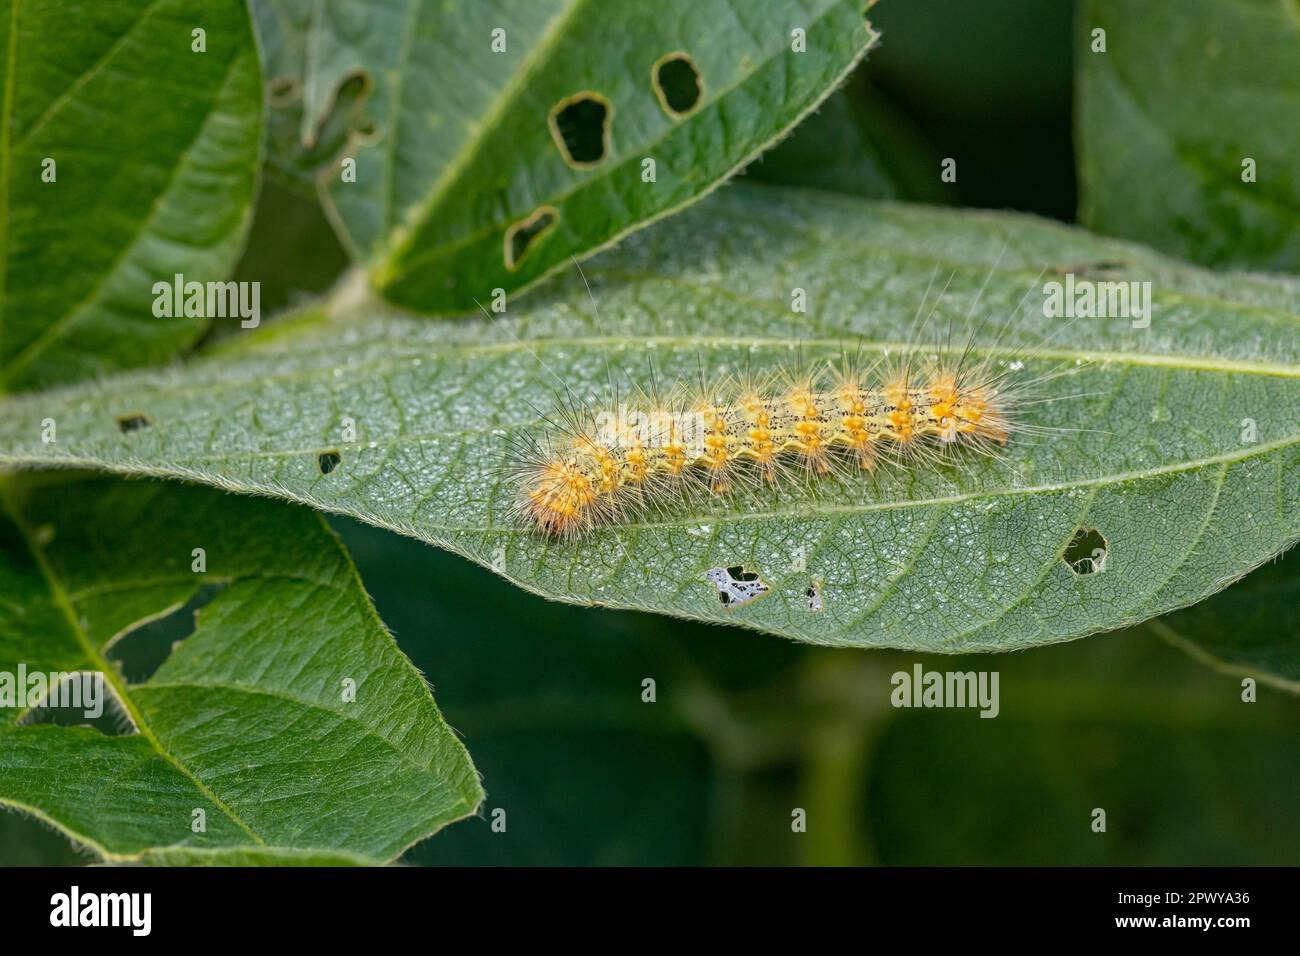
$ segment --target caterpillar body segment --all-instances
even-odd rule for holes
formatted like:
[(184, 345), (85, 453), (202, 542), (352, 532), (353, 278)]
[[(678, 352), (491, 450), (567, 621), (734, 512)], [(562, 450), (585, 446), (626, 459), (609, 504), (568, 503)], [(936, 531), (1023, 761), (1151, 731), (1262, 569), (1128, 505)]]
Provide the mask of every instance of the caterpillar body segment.
[(758, 382), (748, 378), (673, 387), (667, 400), (646, 394), (567, 409), (561, 420), (530, 440), (514, 466), (520, 490), (515, 511), (542, 534), (571, 538), (639, 514), (697, 488), (719, 495), (760, 482), (780, 486), (833, 472), (871, 472), (883, 461), (901, 466), (924, 466), (945, 449), (971, 445), (986, 451), (1005, 443), (1012, 428), (1010, 396), (1003, 383), (983, 366), (962, 371), (960, 364), (941, 360), (908, 361), (904, 370), (878, 374), (830, 369), (821, 374), (778, 373)]

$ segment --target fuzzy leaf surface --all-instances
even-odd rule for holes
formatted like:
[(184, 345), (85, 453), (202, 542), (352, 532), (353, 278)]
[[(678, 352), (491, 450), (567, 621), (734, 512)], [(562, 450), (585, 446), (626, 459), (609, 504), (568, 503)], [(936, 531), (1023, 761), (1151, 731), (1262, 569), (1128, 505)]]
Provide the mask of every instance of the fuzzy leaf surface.
[(156, 282), (218, 282), (233, 268), (251, 216), (261, 149), (263, 84), (248, 11), (242, 0), (97, 0), (93, 2), (0, 0), (0, 391), (14, 391), (162, 361), (198, 339), (209, 319), (184, 313), (180, 303), (162, 318), (154, 312)]
[[(199, 487), (63, 475), (8, 483), (0, 526), (0, 673), (102, 672), (117, 728), (45, 721), (26, 698), (0, 710), (0, 804), (34, 814), (109, 861), (209, 864), (387, 862), (411, 844), (473, 811), (481, 796), (477, 775), (463, 746), (442, 720), (427, 686), (377, 617), (345, 551), (319, 515), (274, 501), (237, 498)], [(201, 586), (208, 593), (192, 628), (151, 674), (122, 676), (117, 657), (119, 642), (132, 642), (141, 626), (199, 599)], [(202, 548), (206, 569), (196, 574), (194, 548)]]
[[(271, 88), (288, 91), (272, 117), (273, 134), (296, 122), (297, 144), (272, 137), (272, 165), (293, 169), (328, 149), (332, 159), (320, 169), (321, 194), (342, 237), (388, 300), (424, 312), (455, 313), (491, 299), (494, 289), (516, 290), (699, 198), (767, 147), (832, 92), (877, 38), (864, 19), (865, 0), (658, 0), (487, 0), (454, 6), (437, 0), (400, 0), (354, 5), (292, 0), (255, 0), (253, 7), (261, 30)], [(679, 68), (655, 87), (661, 59), (686, 56), (692, 66)], [(687, 106), (691, 83), (682, 70), (695, 69), (697, 97)]]
[[(289, 318), (180, 369), (140, 374), (9, 402), (0, 418), (0, 462), (31, 466), (75, 465), (196, 480), (345, 513), (459, 552), (544, 596), (744, 625), (816, 643), (948, 651), (1012, 649), (1070, 639), (1142, 620), (1205, 598), (1297, 540), (1300, 525), (1300, 284), (1286, 279), (1209, 273), (1130, 245), (1023, 216), (947, 211), (754, 186), (733, 186), (696, 209), (631, 239), (586, 267), (599, 318), (576, 271), (498, 319), (429, 324), (366, 304)], [(603, 399), (610, 369), (617, 381), (683, 380), (827, 361), (859, 348), (864, 356), (896, 355), (917, 333), (917, 313), (938, 306), (930, 329), (976, 323), (975, 355), (1016, 366), (1013, 375), (1043, 380), (1019, 417), (1035, 430), (1014, 434), (999, 459), (958, 453), (946, 464), (665, 504), (653, 515), (571, 542), (547, 540), (508, 515), (519, 491), (509, 480), (509, 436), (537, 433), (567, 390), (579, 401)], [(1135, 329), (1129, 318), (1045, 318), (1044, 283), (1065, 275), (1152, 282), (1150, 326)], [(727, 611), (704, 573), (738, 565), (760, 574), (771, 590), (760, 599)], [(1078, 574), (1063, 559), (1078, 529), (1097, 529), (1109, 548), (1104, 573)], [(123, 432), (122, 415), (147, 415), (150, 426)], [(58, 442), (40, 441), (45, 417), (58, 420)], [(817, 582), (824, 609), (811, 612), (806, 592)], [(790, 308), (796, 287), (807, 293), (807, 313)]]

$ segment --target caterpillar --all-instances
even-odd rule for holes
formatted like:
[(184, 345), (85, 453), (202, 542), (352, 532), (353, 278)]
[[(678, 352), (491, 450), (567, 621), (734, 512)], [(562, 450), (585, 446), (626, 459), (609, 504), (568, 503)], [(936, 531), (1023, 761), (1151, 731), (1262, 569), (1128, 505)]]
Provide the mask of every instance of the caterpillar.
[(1014, 392), (1006, 382), (1017, 363), (996, 371), (987, 360), (968, 366), (969, 348), (958, 356), (910, 354), (883, 367), (860, 370), (852, 360), (815, 371), (777, 370), (760, 377), (747, 374), (710, 382), (701, 371), (698, 382), (634, 392), (622, 400), (612, 388), (604, 401), (565, 403), (540, 436), (527, 436), (515, 464), (518, 498), (513, 511), (540, 534), (569, 539), (628, 519), (692, 490), (719, 495), (758, 481), (775, 485), (829, 474), (872, 473), (880, 463), (907, 465), (961, 446), (989, 453), (1006, 443), (1013, 428)]

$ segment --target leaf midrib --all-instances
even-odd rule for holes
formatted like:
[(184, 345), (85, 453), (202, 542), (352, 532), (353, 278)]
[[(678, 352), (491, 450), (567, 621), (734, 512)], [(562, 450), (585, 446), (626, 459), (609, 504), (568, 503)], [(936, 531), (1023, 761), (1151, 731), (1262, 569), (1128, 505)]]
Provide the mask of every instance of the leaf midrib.
[(17, 144), (17, 148), (22, 148), (55, 115), (101, 71), (104, 67), (132, 37), (137, 28), (155, 12), (161, 0), (153, 0), (137, 14), (135, 18), (107, 48), (90, 67), (78, 74), (75, 78), (44, 110), (25, 131), (22, 138)]
[(115, 696), (125, 709), (138, 734), (152, 746), (155, 752), (185, 777), (215, 806), (260, 846), (267, 846), (267, 842), (174, 755), (164, 748), (139, 710), (120, 674), (94, 645), (83, 630), (61, 582), (51, 566), (7, 484), (0, 483), (0, 502), (20, 533), (50, 591), (51, 597), (89, 662), (100, 671), (111, 686)]
[[(418, 253), (407, 253), (418, 237), (414, 228), (390, 250), (374, 277), (376, 284), (382, 287), (399, 275), (409, 273), (452, 252), (459, 251), (499, 231), (507, 220), (489, 222), (469, 232), (438, 244), (425, 244)], [(603, 159), (599, 168), (583, 171), (591, 174), (578, 177), (568, 187), (544, 199), (554, 205), (562, 204), (581, 190), (601, 181), (631, 162), (639, 162), (641, 154), (653, 150), (681, 128), (677, 123), (669, 125), (657, 136), (621, 156), (609, 156), (611, 165), (605, 167)], [(771, 53), (755, 63), (754, 67), (734, 82), (705, 98), (682, 123), (688, 123), (750, 80), (785, 52), (785, 44), (777, 44)], [(832, 0), (812, 22), (818, 24), (839, 9), (847, 0)], [(419, 217), (411, 221), (416, 224), (423, 222), (437, 208), (433, 204), (422, 203)], [(875, 34), (868, 32), (866, 44), (857, 52), (849, 68), (856, 64), (874, 42)], [(749, 162), (747, 158), (735, 166), (737, 170)], [(400, 259), (402, 263), (400, 269), (396, 264)]]
[[(1228, 465), (1300, 444), (1300, 434), (1278, 441), (1252, 446), (1249, 450), (1229, 452), (1140, 470), (1039, 485), (986, 490), (942, 497), (821, 506), (805, 512), (798, 510), (736, 513), (701, 516), (688, 520), (676, 520), (660, 522), (628, 522), (617, 527), (631, 529), (647, 529), (683, 526), (704, 521), (733, 521), (795, 517), (804, 514), (813, 518), (831, 514), (849, 514), (930, 506), (943, 506), (981, 500), (1039, 494), (1051, 494), (1086, 488), (1104, 487), (1208, 468), (1219, 464)], [(470, 529), (458, 527), (454, 530), (501, 530), (497, 529)]]
[[(12, 110), (16, 82), (17, 30), (18, 10), (21, 0), (12, 0), (10, 33), (6, 69), (4, 101), (0, 111), (0, 178), (0, 355), (3, 355), (3, 342), (7, 309), (7, 289), (9, 221), (8, 217)], [(24, 133), (22, 138), (13, 148), (21, 148), (79, 91), (88, 83), (133, 35), (135, 31), (155, 10), (161, 0), (151, 0), (148, 6), (140, 12), (130, 25), (109, 47), (90, 68), (79, 74), (46, 108)], [(0, 371), (0, 394), (4, 391), (8, 369)]]
[(1167, 617), (1147, 621), (1146, 626), (1155, 634), (1172, 645), (1178, 647), (1193, 658), (1222, 673), (1250, 677), (1292, 693), (1300, 694), (1300, 681), (1270, 673), (1252, 665), (1228, 660), (1215, 653), (1210, 647), (1174, 628)]
[[(115, 276), (122, 265), (138, 249), (138, 245), (155, 221), (160, 207), (186, 168), (196, 148), (207, 132), (231, 78), (244, 62), (246, 54), (240, 53), (233, 57), (220, 84), (216, 86), (212, 100), (202, 121), (197, 126), (194, 137), (177, 158), (165, 185), (153, 198), (146, 214), (140, 218), (138, 228), (100, 275), (93, 287), (84, 297), (46, 327), (39, 335), (11, 357), (4, 366), (0, 366), (0, 395), (4, 392), (9, 382), (56, 343), (62, 340), (70, 327), (74, 327), (89, 307), (98, 300), (108, 282)], [(4, 297), (0, 294), (0, 308)]]
[[(426, 219), (456, 182), (460, 173), (478, 155), (487, 136), (505, 116), (507, 104), (512, 102), (515, 91), (524, 85), (532, 70), (541, 57), (550, 51), (558, 35), (569, 22), (585, 0), (569, 0), (568, 4), (548, 24), (535, 46), (525, 55), (512, 75), (503, 86), (478, 124), (474, 135), (464, 146), (431, 187), (428, 195), (406, 215), (407, 223), (415, 224)], [(397, 242), (387, 256), (391, 260), (404, 253), (413, 239), (409, 235)], [(385, 209), (385, 224), (388, 229), (393, 228), (391, 201)], [(393, 146), (389, 151), (390, 157), (395, 154), (396, 126), (389, 128)], [(400, 92), (403, 82), (400, 78), (393, 92)], [(420, 6), (420, 0), (411, 0), (416, 6)]]
[[(400, 355), (336, 366), (351, 372), (383, 372), (409, 363), (413, 359), (477, 353), (537, 352), (535, 347), (616, 348), (631, 347), (773, 349), (788, 351), (798, 346), (832, 351), (850, 344), (855, 350), (901, 352), (915, 347), (900, 341), (867, 341), (856, 337), (807, 339), (685, 336), (646, 336), (642, 337), (563, 337), (517, 340), (505, 342), (435, 344), (430, 349), (406, 351)], [(1155, 353), (1119, 352), (1061, 348), (1028, 350), (1021, 358), (1084, 362), (1089, 365), (1126, 365), (1212, 373), (1257, 375), (1279, 378), (1300, 378), (1300, 364), (1270, 363), (1221, 357)], [(222, 380), (181, 384), (152, 381), (148, 372), (136, 373), (138, 382), (124, 379), (129, 385), (152, 389), (150, 394), (165, 398), (193, 393), (213, 394), (225, 390), (241, 390), (249, 384), (278, 384), (318, 380), (323, 369), (315, 367), (278, 372), (258, 368), (246, 377), (237, 377), (238, 367), (222, 369)], [(42, 402), (83, 392), (87, 401), (101, 403), (107, 396), (102, 382), (92, 390), (76, 384), (40, 394)], [(240, 360), (296, 356), (304, 354), (291, 348), (240, 353)], [(1007, 349), (990, 346), (970, 346), (971, 355), (1008, 355)], [(492, 430), (487, 428), (428, 433), (427, 437), (446, 437)], [(197, 360), (191, 367), (202, 368), (206, 361), (220, 363), (220, 356)], [(531, 419), (517, 424), (535, 423), (540, 419)]]
[[(998, 488), (941, 497), (832, 505), (776, 511), (736, 512), (694, 515), (658, 522), (631, 522), (618, 524), (614, 530), (651, 530), (659, 528), (679, 528), (702, 523), (719, 523), (752, 520), (809, 517), (940, 506), (974, 501), (1064, 492), (1081, 488), (1102, 487), (1192, 471), (1220, 464), (1231, 464), (1300, 444), (1300, 434), (1289, 438), (1254, 446), (1250, 450), (1225, 453), (1147, 469), (1040, 485)], [(365, 514), (336, 500), (326, 500), (311, 494), (299, 494), (280, 487), (275, 493), (277, 497), (307, 505), (315, 509), (358, 518), (372, 524), (438, 544), (447, 542), (424, 535), (425, 530), (458, 533), (506, 533), (514, 535), (533, 535), (532, 530), (519, 526), (448, 524), (421, 522), (418, 528), (387, 524), (382, 516)], [(107, 473), (173, 479), (190, 479), (208, 485), (217, 484), (211, 475), (198, 469), (181, 466), (143, 466), (80, 456), (65, 456), (55, 459), (30, 455), (0, 455), (0, 462), (22, 466), (48, 466), (56, 462), (61, 466), (83, 467)]]

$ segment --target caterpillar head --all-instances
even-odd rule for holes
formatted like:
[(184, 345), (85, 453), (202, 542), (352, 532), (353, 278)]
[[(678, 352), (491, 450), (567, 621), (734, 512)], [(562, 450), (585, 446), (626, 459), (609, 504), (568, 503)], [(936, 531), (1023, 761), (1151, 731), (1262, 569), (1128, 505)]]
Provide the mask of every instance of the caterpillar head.
[(524, 484), (522, 509), (538, 528), (545, 533), (562, 537), (575, 535), (586, 529), (591, 523), (591, 514), (600, 492), (588, 469), (584, 469), (575, 457), (539, 463)]

